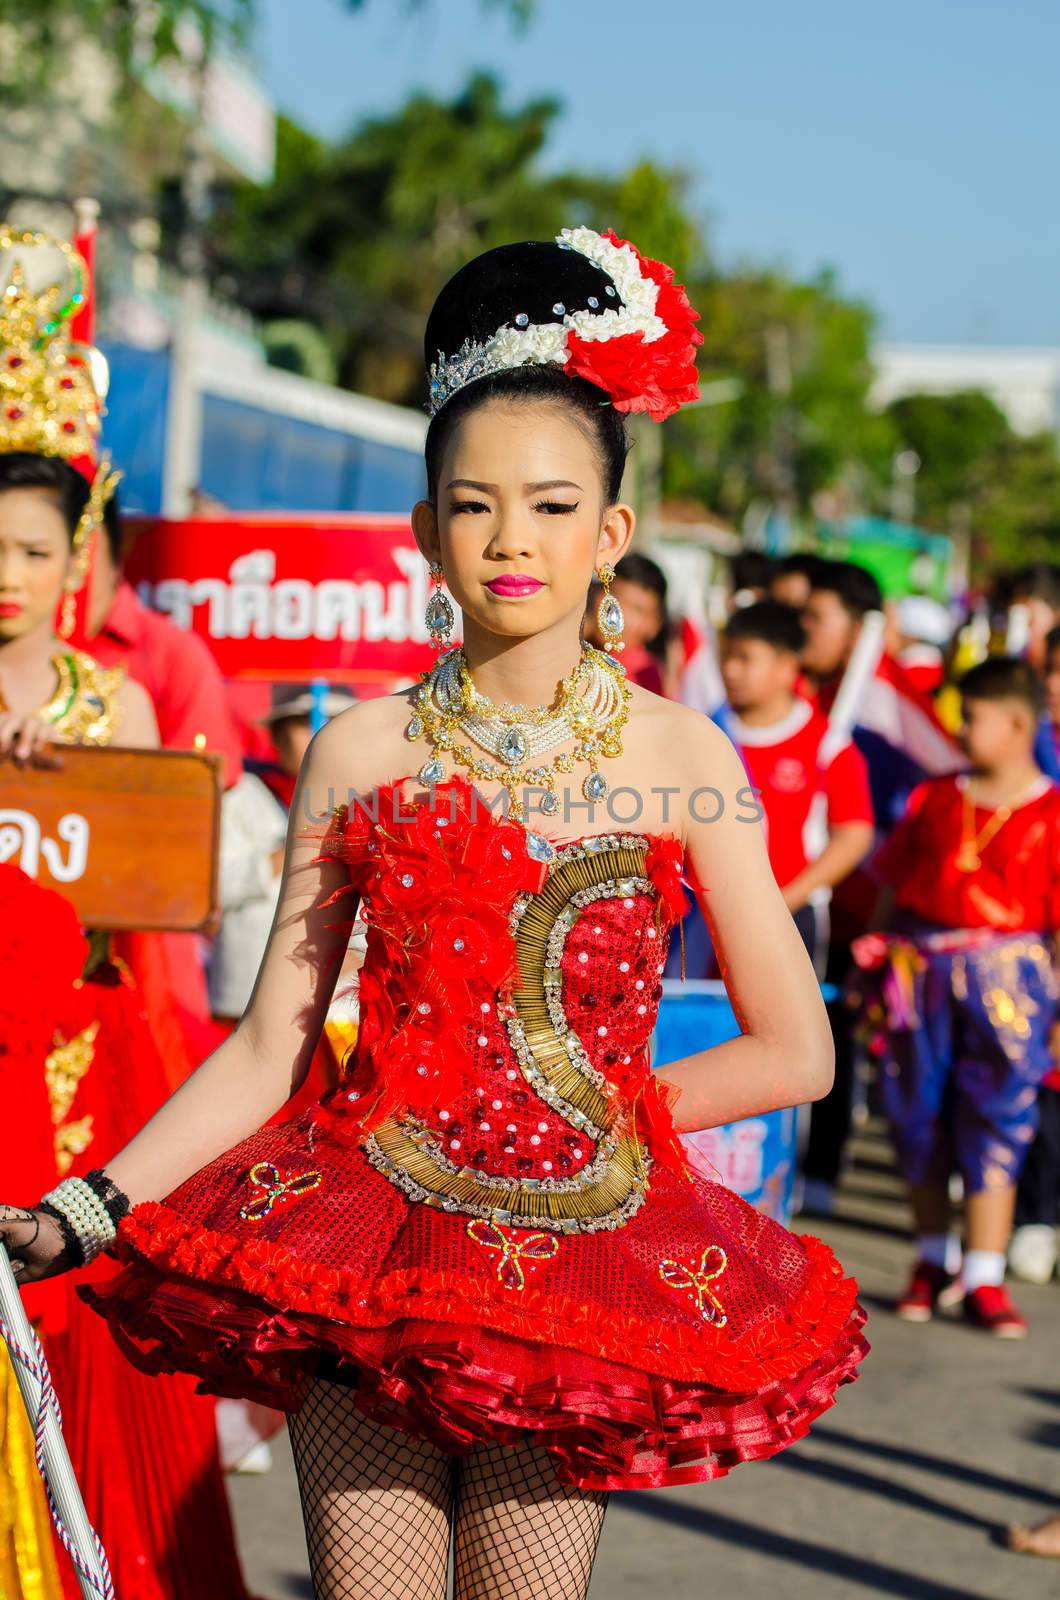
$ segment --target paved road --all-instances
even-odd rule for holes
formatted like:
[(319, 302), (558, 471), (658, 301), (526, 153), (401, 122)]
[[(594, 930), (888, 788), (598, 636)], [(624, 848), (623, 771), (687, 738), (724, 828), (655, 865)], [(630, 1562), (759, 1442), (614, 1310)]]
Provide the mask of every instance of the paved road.
[[(720, 1483), (670, 1491), (638, 1492), (613, 1497), (591, 1589), (591, 1600), (642, 1600), (653, 1589), (675, 1599), (754, 1600), (782, 1593), (784, 1600), (845, 1600), (871, 1595), (917, 1600), (1060, 1600), (1060, 1564), (1009, 1555), (994, 1540), (1008, 1520), (1039, 1517), (1060, 1508), (1060, 1284), (1017, 1292), (1033, 1326), (1026, 1344), (994, 1342), (956, 1323), (938, 1322), (922, 1329), (899, 1324), (885, 1309), (901, 1283), (910, 1258), (905, 1216), (883, 1142), (869, 1135), (858, 1141), (857, 1162), (845, 1186), (841, 1219), (819, 1229), (862, 1283), (874, 1348), (861, 1377), (805, 1441), (772, 1463), (745, 1465)], [(233, 1498), (249, 1581), (267, 1600), (312, 1600), (292, 1469), (285, 1443), (280, 1439), (271, 1476), (233, 1480)]]

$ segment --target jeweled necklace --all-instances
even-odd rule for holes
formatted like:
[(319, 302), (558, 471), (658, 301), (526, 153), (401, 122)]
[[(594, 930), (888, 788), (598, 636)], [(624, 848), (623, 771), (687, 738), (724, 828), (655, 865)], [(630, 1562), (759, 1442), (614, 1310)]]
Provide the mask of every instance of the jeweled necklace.
[[(416, 699), (416, 710), (405, 732), (410, 741), (426, 736), (435, 752), (417, 774), (429, 786), (444, 781), (449, 773), (441, 755), (446, 752), (474, 778), (500, 781), (509, 796), (509, 815), (522, 820), (525, 810), (518, 790), (540, 790), (540, 810), (548, 816), (558, 811), (557, 775), (570, 772), (580, 760), (591, 768), (582, 785), (582, 795), (591, 802), (607, 798), (610, 784), (597, 765), (599, 757), (615, 757), (622, 753), (621, 731), (628, 719), (631, 696), (624, 668), (612, 657), (583, 643), (581, 660), (560, 684), (553, 707), (496, 704), (474, 686), (462, 649), (447, 651), (423, 678)], [(539, 758), (559, 744), (573, 741), (574, 747), (543, 765)], [(486, 754), (476, 755), (473, 744)]]

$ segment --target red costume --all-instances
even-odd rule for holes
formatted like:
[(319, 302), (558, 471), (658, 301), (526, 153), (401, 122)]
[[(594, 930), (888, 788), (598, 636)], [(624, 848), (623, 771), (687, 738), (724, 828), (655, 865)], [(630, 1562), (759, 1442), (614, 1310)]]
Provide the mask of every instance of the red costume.
[[(106, 1547), (117, 1591), (124, 1600), (246, 1600), (219, 1463), (213, 1407), (184, 1376), (153, 1382), (131, 1367), (104, 1329), (77, 1298), (72, 1277), (26, 1286), (26, 1310), (40, 1331), (64, 1413), (64, 1434), (91, 1520)], [(5, 1103), (20, 1107), (19, 1137), (6, 1154), (14, 1192), (34, 1195), (52, 1187), (62, 1176), (87, 1172), (102, 1151), (118, 1148), (149, 1118), (165, 1091), (153, 1028), (120, 965), (99, 967), (88, 981), (79, 979), (88, 948), (72, 905), (13, 866), (1, 864), (0, 906), (9, 938), (2, 953), (5, 974), (0, 1084)], [(67, 1600), (81, 1596), (73, 1566), (61, 1553), (56, 1570)], [(113, 1262), (101, 1260), (90, 1271), (90, 1280), (102, 1286), (115, 1274)], [(48, 950), (48, 967), (41, 967), (40, 950)]]
[(897, 916), (877, 978), (871, 982), (868, 1015), (874, 1026), (874, 1046), (884, 1059), (880, 1095), (895, 1138), (901, 1170), (909, 1182), (940, 1187), (958, 1170), (967, 1195), (1017, 1181), (1038, 1124), (1038, 1093), (1051, 1065), (1049, 1038), (1056, 1011), (1056, 981), (1051, 952), (1043, 936), (1060, 928), (1060, 790), (1046, 778), (1008, 814), (967, 805), (966, 779), (949, 777), (922, 785), (912, 796), (909, 811), (877, 859), (877, 871), (894, 886)]
[[(224, 680), (205, 642), (175, 625), (169, 618), (146, 607), (128, 582), (122, 582), (100, 631), (84, 641), (84, 647), (104, 666), (122, 666), (151, 696), (163, 747), (191, 751), (202, 740), (204, 749), (222, 755), (224, 787), (234, 785), (242, 771), (242, 742), (228, 703)], [(171, 1088), (178, 1087), (195, 1064), (214, 1049), (222, 1037), (210, 1019), (206, 980), (197, 934), (164, 934), (134, 939), (137, 975), (177, 1025), (164, 1052)]]
[(263, 1129), (207, 1166), (161, 1203), (139, 1204), (120, 1227), (121, 1277), (86, 1294), (148, 1371), (192, 1370), (212, 1391), (294, 1408), (305, 1378), (322, 1372), (355, 1385), (362, 1409), (454, 1452), (534, 1431), (568, 1483), (602, 1489), (716, 1478), (742, 1460), (768, 1457), (801, 1435), (851, 1376), (865, 1350), (855, 1286), (821, 1242), (793, 1236), (687, 1166), (662, 1088), (646, 1063), (667, 939), (683, 903), (678, 842), (625, 832), (557, 847), (475, 804), (473, 790), (459, 778), (438, 788), (436, 808), (401, 809), (391, 788), (380, 793), (375, 821), (359, 809), (326, 840), (325, 854), (344, 860), (370, 932), (361, 982), (362, 1025), (351, 1079), (285, 1125)]
[[(128, 1141), (166, 1098), (170, 1086), (162, 1051), (182, 1052), (183, 1034), (160, 977), (157, 940), (134, 934), (93, 942), (91, 966), (79, 977), (89, 951), (72, 906), (12, 866), (0, 865), (4, 949), (0, 1074), (20, 1069), (4, 1102), (22, 1107), (7, 1169), (28, 1199), (67, 1174), (79, 1175)], [(127, 1600), (246, 1600), (218, 1460), (214, 1410), (183, 1377), (152, 1384), (134, 1371), (77, 1298), (70, 1278), (30, 1286), (27, 1307), (40, 1324), (65, 1416), (66, 1438), (89, 1516), (107, 1548), (117, 1593)], [(0, 364), (5, 375), (0, 452), (59, 458), (90, 484), (88, 501), (73, 533), (73, 574), (82, 581), (114, 476), (96, 458), (101, 404), (93, 352), (70, 342), (70, 315), (91, 304), (85, 259), (55, 239), (0, 228), (4, 292), (0, 299)], [(83, 651), (53, 653), (57, 681), (71, 686), (39, 710), (59, 743), (107, 744), (120, 738), (119, 673), (107, 671)], [(64, 1556), (61, 1579), (71, 1600), (81, 1591)], [(79, 632), (66, 602), (59, 615), (60, 635)], [(92, 1270), (101, 1285), (115, 1268), (105, 1261)], [(84, 581), (77, 604), (84, 610)]]
[[(971, 870), (960, 865), (965, 838), (964, 778), (945, 777), (921, 785), (910, 798), (908, 813), (879, 853), (873, 868), (882, 879), (894, 885), (896, 906), (926, 922), (950, 929), (993, 928), (1000, 932), (1031, 931), (1039, 933), (1060, 928), (1060, 789), (1045, 778), (978, 853), (980, 863)], [(993, 811), (974, 808), (973, 838), (987, 826)]]

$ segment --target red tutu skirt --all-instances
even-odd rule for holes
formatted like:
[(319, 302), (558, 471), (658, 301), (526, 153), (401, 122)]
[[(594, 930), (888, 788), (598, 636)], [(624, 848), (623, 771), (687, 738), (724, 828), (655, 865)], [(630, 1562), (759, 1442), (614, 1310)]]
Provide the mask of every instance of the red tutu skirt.
[(587, 1233), (533, 1233), (409, 1201), (317, 1107), (279, 1127), (264, 1128), (198, 1173), (161, 1204), (140, 1204), (120, 1228), (122, 1271), (109, 1283), (82, 1291), (134, 1362), (148, 1372), (182, 1370), (197, 1374), (205, 1391), (295, 1410), (314, 1376), (350, 1382), (364, 1412), (457, 1454), (491, 1441), (515, 1443), (532, 1436), (552, 1453), (560, 1480), (589, 1490), (675, 1484), (719, 1477), (741, 1461), (767, 1458), (804, 1434), (867, 1353), (855, 1286), (820, 1240), (792, 1235), (720, 1185), (657, 1165), (644, 1203), (624, 1226)]

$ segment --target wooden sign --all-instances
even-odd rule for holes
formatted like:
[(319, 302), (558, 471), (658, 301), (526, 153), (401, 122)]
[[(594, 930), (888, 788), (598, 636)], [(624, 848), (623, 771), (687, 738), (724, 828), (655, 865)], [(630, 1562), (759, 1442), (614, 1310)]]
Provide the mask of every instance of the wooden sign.
[(0, 760), (0, 861), (13, 862), (46, 886), (57, 889), (74, 904), (85, 927), (112, 930), (211, 930), (217, 922), (221, 757), (208, 753), (52, 746), (62, 763), (61, 770), (16, 765), (9, 759)]

